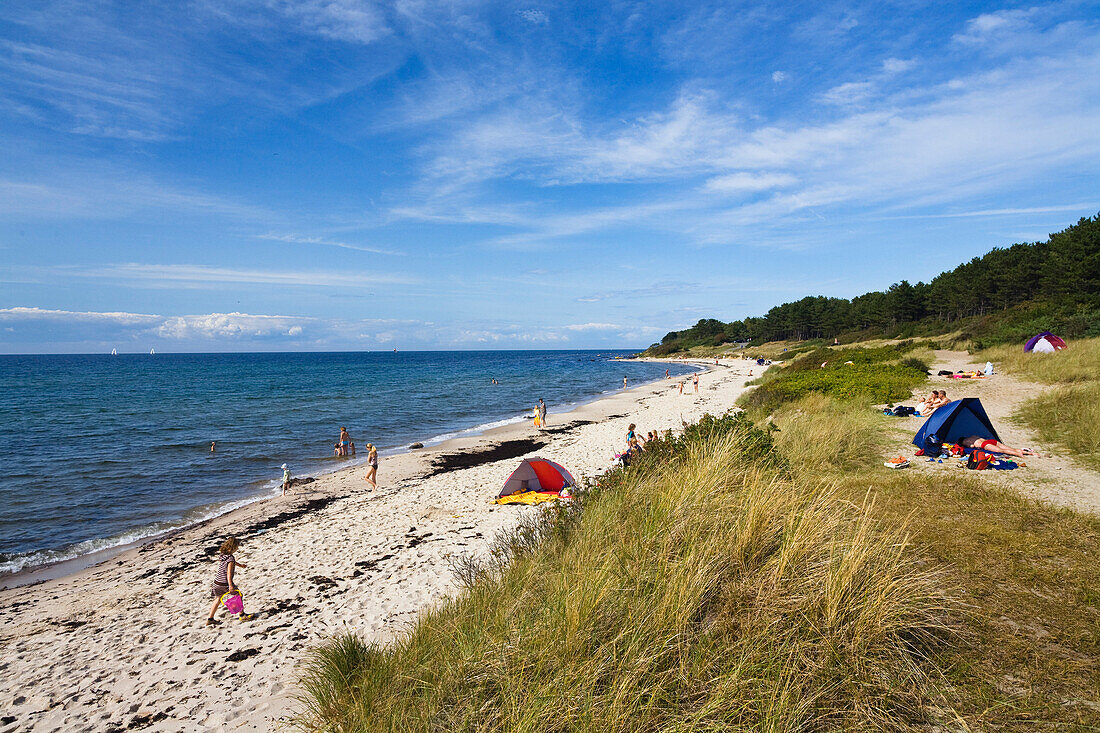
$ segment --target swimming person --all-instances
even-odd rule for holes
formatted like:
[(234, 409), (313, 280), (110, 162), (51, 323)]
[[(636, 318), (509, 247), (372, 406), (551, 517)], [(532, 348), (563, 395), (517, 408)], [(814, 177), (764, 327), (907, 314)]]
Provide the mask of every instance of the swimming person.
[(285, 462), (281, 467), (283, 472), (282, 495), (285, 496), (286, 492), (290, 489), (291, 475), (287, 464)]
[(212, 441), (210, 445), (210, 452), (213, 453), (215, 452), (216, 441)]
[[(236, 537), (228, 537), (219, 548), (219, 565), (211, 589), (211, 594), (214, 599), (206, 624), (210, 626), (216, 624), (215, 615), (221, 602), (222, 596), (237, 589), (234, 578), (236, 567), (247, 568), (245, 564), (236, 561), (234, 554), (241, 544)], [(254, 615), (243, 612), (243, 607), (239, 619), (245, 621), (250, 620)]]
[(371, 492), (377, 488), (377, 480), (378, 460), (377, 449), (372, 443), (367, 443), (368, 453), (368, 471), (365, 477), (366, 481), (371, 484)]

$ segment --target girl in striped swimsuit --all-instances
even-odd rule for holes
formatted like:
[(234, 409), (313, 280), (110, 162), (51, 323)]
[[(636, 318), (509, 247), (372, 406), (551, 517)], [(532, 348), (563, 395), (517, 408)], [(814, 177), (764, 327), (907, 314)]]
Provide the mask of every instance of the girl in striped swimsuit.
[[(246, 568), (245, 564), (236, 561), (233, 553), (239, 548), (240, 542), (236, 537), (230, 537), (219, 547), (219, 566), (211, 590), (211, 594), (214, 600), (206, 624), (214, 626), (217, 622), (214, 618), (220, 604), (222, 595), (238, 588), (234, 582), (234, 571), (236, 567)], [(243, 621), (250, 620), (254, 615), (242, 612), (239, 617)]]

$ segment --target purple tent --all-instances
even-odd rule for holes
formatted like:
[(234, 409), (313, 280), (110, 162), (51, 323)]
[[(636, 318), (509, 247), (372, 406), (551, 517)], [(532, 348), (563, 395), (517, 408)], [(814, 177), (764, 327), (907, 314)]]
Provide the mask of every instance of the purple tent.
[(1052, 353), (1066, 348), (1066, 343), (1060, 338), (1048, 331), (1045, 331), (1036, 335), (1027, 341), (1024, 348), (1025, 352), (1029, 352)]

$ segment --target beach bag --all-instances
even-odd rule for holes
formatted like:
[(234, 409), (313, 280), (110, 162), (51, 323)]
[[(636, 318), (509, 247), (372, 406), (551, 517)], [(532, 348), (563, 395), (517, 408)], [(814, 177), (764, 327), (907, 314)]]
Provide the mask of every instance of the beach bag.
[(967, 463), (967, 468), (974, 470), (984, 470), (989, 469), (993, 459), (993, 455), (985, 451), (978, 449), (974, 449), (969, 455)]
[(243, 603), (243, 597), (239, 589), (234, 589), (222, 595), (219, 600), (220, 602), (230, 614), (237, 615), (243, 613), (244, 608)]
[(943, 443), (939, 439), (937, 435), (932, 433), (925, 437), (923, 450), (925, 455), (931, 458), (939, 457), (942, 452)]

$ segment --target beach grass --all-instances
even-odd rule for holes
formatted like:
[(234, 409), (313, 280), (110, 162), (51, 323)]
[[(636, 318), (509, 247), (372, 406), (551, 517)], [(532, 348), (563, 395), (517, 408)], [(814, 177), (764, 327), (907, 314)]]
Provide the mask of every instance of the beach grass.
[(1094, 468), (1100, 469), (1100, 381), (1056, 387), (1024, 403), (1013, 417), (1019, 422), (1033, 429), (1044, 442), (1060, 446), (1083, 463)]
[[(798, 478), (835, 481), (837, 495), (859, 503), (872, 492), (875, 518), (887, 525), (906, 525), (915, 548), (946, 573), (947, 584), (967, 608), (957, 639), (939, 658), (951, 707), (959, 719), (951, 730), (1100, 730), (1100, 568), (1094, 560), (1100, 550), (1100, 519), (1028, 499), (973, 472), (925, 473), (912, 470), (892, 471), (881, 467), (882, 443), (894, 428), (862, 404), (810, 396), (775, 413), (779, 443), (789, 457), (788, 469)], [(863, 445), (862, 458), (853, 446)]]
[(976, 352), (974, 356), (975, 361), (991, 361), (1000, 369), (1031, 381), (1048, 384), (1066, 384), (1086, 382), (1100, 382), (1100, 338), (1073, 340), (1067, 349), (1050, 354), (1023, 352), (1023, 345), (1000, 346)]
[(409, 634), (389, 646), (375, 646), (346, 635), (315, 650), (303, 681), (301, 729), (339, 731), (639, 731), (922, 730), (954, 720), (940, 687), (944, 672), (936, 660), (956, 639), (962, 614), (942, 570), (909, 543), (904, 522), (880, 523), (873, 500), (848, 501), (833, 481), (793, 473), (771, 431), (753, 427), (743, 416), (707, 419), (678, 439), (647, 449), (631, 469), (614, 471), (583, 496), (582, 509), (560, 507), (498, 539), (488, 559), (459, 563), (462, 593), (421, 616)]
[(1100, 338), (1074, 340), (1067, 349), (1051, 354), (1024, 352), (1020, 346), (992, 348), (976, 354), (975, 359), (992, 361), (1002, 370), (1029, 380), (1057, 386), (1023, 403), (1014, 415), (1015, 420), (1033, 429), (1043, 441), (1060, 446), (1083, 463), (1094, 468), (1100, 468)]

